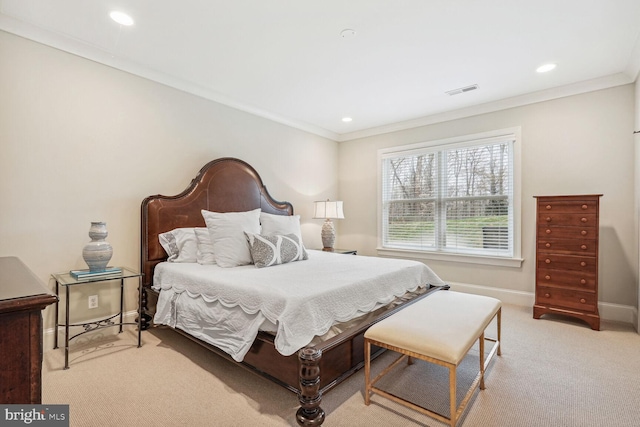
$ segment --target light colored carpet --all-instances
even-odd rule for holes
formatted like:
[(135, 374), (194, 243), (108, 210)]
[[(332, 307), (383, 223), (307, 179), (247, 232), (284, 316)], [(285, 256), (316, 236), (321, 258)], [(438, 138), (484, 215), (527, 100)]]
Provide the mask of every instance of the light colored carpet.
[[(71, 426), (126, 426), (139, 425), (164, 426), (295, 426), (296, 396), (282, 388), (213, 354), (171, 330), (156, 329), (143, 333), (143, 347), (136, 348), (136, 331), (130, 330), (118, 335), (95, 336), (71, 347), (70, 370), (63, 370), (64, 356), (62, 349), (45, 352), (43, 368), (43, 404), (70, 404)], [(580, 322), (556, 316), (534, 321), (530, 308), (505, 305), (503, 309), (503, 356), (494, 358), (486, 377), (486, 390), (475, 393), (459, 425), (466, 427), (508, 426), (633, 427), (640, 425), (640, 337), (630, 325), (604, 322), (600, 332), (593, 331)], [(322, 406), (328, 414), (324, 426), (440, 426), (444, 424), (378, 396), (373, 396), (371, 406), (365, 406), (363, 395), (364, 379), (362, 370), (324, 396)], [(408, 366), (402, 363), (394, 373), (379, 383), (381, 387), (405, 396), (432, 409), (446, 413), (448, 406), (448, 378), (445, 369), (421, 362)], [(478, 353), (473, 349), (458, 370), (460, 399), (475, 374)], [(389, 352), (374, 362), (373, 371), (379, 371), (395, 356)]]

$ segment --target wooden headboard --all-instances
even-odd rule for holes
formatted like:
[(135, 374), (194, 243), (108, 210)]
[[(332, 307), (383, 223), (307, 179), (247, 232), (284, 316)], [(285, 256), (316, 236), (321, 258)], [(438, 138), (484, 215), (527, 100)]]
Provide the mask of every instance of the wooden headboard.
[(182, 227), (206, 227), (201, 213), (202, 209), (217, 212), (241, 212), (260, 208), (266, 213), (285, 215), (293, 215), (293, 207), (290, 203), (277, 201), (270, 196), (259, 175), (252, 166), (241, 160), (233, 158), (220, 158), (206, 164), (183, 192), (174, 196), (153, 195), (144, 199), (141, 206), (141, 270), (143, 274), (143, 284), (148, 287), (152, 283), (154, 266), (167, 259), (167, 255), (158, 240), (158, 234)]

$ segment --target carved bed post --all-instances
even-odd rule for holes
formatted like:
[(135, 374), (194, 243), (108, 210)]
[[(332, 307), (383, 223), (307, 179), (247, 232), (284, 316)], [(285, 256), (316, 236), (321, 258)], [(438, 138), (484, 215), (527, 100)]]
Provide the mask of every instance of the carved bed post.
[(318, 426), (322, 425), (325, 419), (325, 412), (320, 406), (322, 395), (320, 391), (320, 362), (322, 355), (322, 351), (311, 347), (307, 347), (302, 349), (298, 352), (300, 392), (298, 396), (300, 404), (300, 407), (296, 414), (297, 423), (301, 426)]
[(141, 330), (145, 330), (149, 329), (151, 320), (151, 316), (147, 312), (148, 308), (147, 303), (147, 291), (145, 286), (141, 284), (142, 288), (140, 293), (141, 297), (140, 306), (140, 311), (139, 315), (141, 318)]

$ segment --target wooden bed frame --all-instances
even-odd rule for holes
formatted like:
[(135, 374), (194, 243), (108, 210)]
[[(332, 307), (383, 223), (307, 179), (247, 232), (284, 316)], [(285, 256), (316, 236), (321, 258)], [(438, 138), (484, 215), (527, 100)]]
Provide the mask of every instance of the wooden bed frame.
[[(166, 260), (167, 256), (158, 239), (158, 234), (182, 227), (206, 227), (201, 213), (202, 209), (218, 212), (241, 212), (260, 208), (267, 213), (283, 215), (293, 215), (293, 207), (290, 203), (277, 201), (270, 196), (259, 175), (249, 164), (234, 158), (221, 158), (207, 163), (183, 192), (175, 196), (156, 195), (145, 198), (141, 206), (141, 270), (143, 274), (141, 313), (142, 329), (147, 329), (151, 326), (158, 295), (152, 287), (154, 269), (157, 264)], [(240, 365), (257, 373), (298, 394), (300, 407), (296, 415), (298, 424), (308, 426), (318, 426), (323, 423), (325, 415), (320, 406), (322, 395), (364, 366), (364, 333), (369, 326), (387, 317), (403, 307), (416, 301), (443, 287), (430, 287), (427, 291), (415, 299), (387, 311), (371, 321), (364, 322), (318, 345), (301, 349), (297, 355), (283, 356), (276, 350), (270, 334), (260, 332), (251, 348)], [(236, 364), (231, 357), (221, 350), (179, 330), (175, 330)], [(374, 352), (375, 357), (385, 350), (377, 348)]]

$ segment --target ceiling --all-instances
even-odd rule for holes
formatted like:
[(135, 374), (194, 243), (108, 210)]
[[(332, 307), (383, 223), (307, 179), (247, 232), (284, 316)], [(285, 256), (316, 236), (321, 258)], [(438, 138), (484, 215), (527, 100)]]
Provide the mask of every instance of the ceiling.
[[(0, 29), (115, 67), (254, 114), (336, 140), (342, 141), (633, 82), (640, 71), (640, 0), (322, 0), (89, 0), (0, 0)], [(132, 27), (121, 26), (108, 18), (111, 10), (125, 11), (136, 21)], [(452, 96), (445, 92), (476, 84), (479, 89)], [(550, 62), (558, 64), (555, 70), (542, 74), (535, 71), (538, 66)], [(344, 29), (355, 30), (353, 37), (342, 37)], [(354, 120), (345, 124), (341, 119), (348, 116)]]

